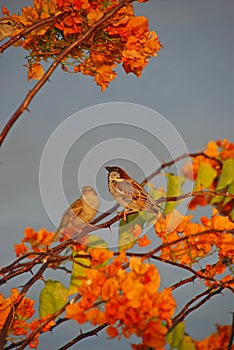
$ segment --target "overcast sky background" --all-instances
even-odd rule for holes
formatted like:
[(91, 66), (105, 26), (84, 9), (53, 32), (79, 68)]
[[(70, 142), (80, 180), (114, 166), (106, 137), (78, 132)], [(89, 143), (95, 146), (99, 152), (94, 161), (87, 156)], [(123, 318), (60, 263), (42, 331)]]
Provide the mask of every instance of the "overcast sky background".
[[(170, 122), (178, 132), (190, 151), (201, 150), (209, 140), (228, 138), (233, 141), (234, 123), (233, 113), (234, 107), (234, 72), (233, 68), (234, 46), (234, 0), (153, 0), (148, 3), (134, 5), (138, 15), (143, 15), (149, 18), (150, 28), (156, 30), (164, 47), (157, 58), (153, 58), (145, 69), (141, 78), (126, 74), (118, 68), (118, 76), (103, 94), (90, 77), (66, 74), (58, 69), (34, 99), (29, 107), (30, 111), (23, 114), (10, 132), (1, 150), (1, 205), (1, 242), (0, 264), (5, 265), (14, 259), (13, 244), (21, 240), (24, 228), (28, 226), (38, 229), (43, 226), (54, 231), (54, 226), (43, 205), (39, 188), (39, 164), (45, 144), (55, 129), (71, 115), (83, 109), (97, 104), (113, 102), (122, 102), (135, 103), (155, 110)], [(10, 48), (0, 58), (1, 93), (0, 98), (1, 112), (0, 117), (1, 125), (5, 124), (34, 82), (27, 83), (27, 73), (24, 64), (25, 53), (19, 48)], [(70, 151), (66, 159), (64, 174), (64, 190), (70, 202), (79, 195), (77, 188), (77, 170), (86, 153), (104, 140), (109, 140), (115, 137), (136, 138), (136, 130), (119, 126), (116, 130), (107, 126), (85, 135)], [(187, 321), (187, 330), (192, 336), (201, 338), (213, 332), (215, 323), (230, 323), (231, 317), (229, 313), (233, 300), (228, 292), (222, 296), (216, 297), (201, 311), (195, 312)], [(90, 166), (90, 173), (94, 175), (94, 185), (102, 192), (103, 200), (110, 201), (106, 183), (106, 174), (101, 163), (99, 168)], [(57, 333), (56, 339), (52, 336), (43, 336), (46, 342), (42, 341), (40, 349), (45, 348), (45, 343), (54, 349), (78, 331), (66, 328), (66, 334), (62, 333), (62, 326)], [(157, 161), (168, 160), (167, 153), (161, 145), (154, 147), (154, 139), (146, 138), (143, 132), (137, 140), (156, 153)], [(105, 340), (107, 336), (103, 335), (95, 339), (95, 348), (100, 349), (107, 345), (112, 349), (128, 349), (127, 342), (116, 343)], [(33, 1), (0, 1), (1, 5), (7, 6), (9, 10), (17, 12), (22, 6), (30, 5)], [(119, 164), (126, 165), (126, 169), (132, 170), (138, 180), (142, 180), (142, 173), (138, 166), (120, 159)], [(88, 349), (94, 340), (89, 338), (80, 344), (78, 349)], [(192, 290), (188, 289), (185, 295), (178, 293), (179, 303), (188, 298)], [(162, 277), (162, 284), (166, 285), (171, 275), (166, 272)], [(173, 271), (173, 279), (178, 280), (182, 277), (178, 271)], [(110, 160), (117, 159), (114, 147), (113, 156)], [(163, 267), (159, 266), (160, 272), (164, 273)], [(110, 109), (110, 119), (114, 117)], [(58, 212), (62, 211), (58, 203)], [(145, 170), (147, 175), (150, 167)], [(8, 290), (7, 285), (2, 290)]]

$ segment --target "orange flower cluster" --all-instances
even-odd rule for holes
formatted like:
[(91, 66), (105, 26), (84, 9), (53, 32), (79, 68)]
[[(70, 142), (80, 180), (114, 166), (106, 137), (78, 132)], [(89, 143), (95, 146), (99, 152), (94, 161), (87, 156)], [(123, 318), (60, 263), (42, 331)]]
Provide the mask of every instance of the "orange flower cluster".
[(24, 237), (21, 242), (20, 244), (16, 244), (14, 245), (15, 249), (14, 250), (16, 254), (17, 257), (23, 255), (29, 251), (29, 247), (25, 244), (30, 244), (30, 252), (39, 252), (46, 251), (47, 248), (50, 244), (54, 236), (54, 232), (50, 232), (45, 229), (46, 228), (42, 228), (36, 232), (33, 228), (27, 227), (24, 232)]
[[(154, 264), (144, 263), (140, 258), (132, 257), (128, 260), (123, 250), (108, 266), (97, 269), (93, 268), (87, 269), (85, 279), (77, 291), (83, 296), (77, 303), (70, 305), (66, 308), (66, 317), (75, 320), (79, 323), (91, 322), (94, 325), (100, 325), (108, 322), (107, 334), (111, 337), (129, 337), (134, 334), (142, 339), (142, 344), (157, 350), (165, 345), (165, 336), (167, 332), (167, 327), (171, 325), (171, 320), (176, 306), (170, 289), (165, 289), (159, 293), (160, 276)], [(103, 260), (103, 250), (101, 254)]]
[[(113, 69), (121, 62), (126, 73), (134, 73), (137, 77), (141, 76), (142, 71), (152, 56), (157, 56), (157, 52), (161, 49), (161, 45), (155, 32), (149, 31), (147, 18), (140, 16), (135, 18), (132, 4), (127, 4), (117, 12), (103, 24), (95, 29), (90, 37), (86, 38), (66, 56), (60, 64), (65, 71), (69, 71), (68, 67), (73, 65), (73, 73), (81, 72), (87, 75), (93, 76), (97, 84), (101, 86), (102, 92), (108, 85), (117, 75)], [(48, 61), (48, 58), (55, 60), (62, 50), (67, 47), (88, 31), (100, 19), (120, 3), (116, 0), (98, 0), (94, 1), (88, 0), (34, 0), (34, 7), (23, 7), (21, 16), (11, 15), (5, 7), (3, 13), (17, 22), (22, 28), (16, 30), (13, 34), (14, 35), (22, 31), (25, 26), (31, 25), (39, 20), (48, 18), (52, 16), (57, 16), (56, 20), (51, 24), (45, 24), (39, 28), (32, 31), (25, 37), (21, 44), (25, 50), (29, 50), (28, 61), (28, 79), (40, 79), (44, 73), (43, 67), (41, 66), (40, 61)], [(145, 1), (139, 0), (140, 3)]]
[[(21, 298), (17, 289), (13, 288), (9, 297), (5, 299), (4, 297), (0, 292), (0, 330), (3, 329), (6, 320), (12, 307), (14, 308), (14, 304), (20, 302), (18, 306), (16, 311), (14, 311), (13, 318), (9, 327), (7, 335), (12, 341), (17, 341), (17, 337), (21, 337), (23, 340), (25, 336), (30, 336), (30, 333), (46, 320), (46, 318), (42, 319), (34, 319), (31, 323), (27, 321), (33, 316), (35, 312), (34, 307), (34, 301), (29, 299), (25, 297)], [(33, 338), (33, 340), (29, 343), (30, 348), (37, 348), (38, 344), (38, 338), (41, 332), (38, 332)], [(49, 331), (51, 327), (55, 324), (53, 320), (44, 327), (42, 327), (41, 331), (45, 332)]]
[[(215, 158), (219, 161), (223, 161), (229, 158), (234, 158), (234, 144), (227, 140), (228, 139), (224, 139), (222, 140), (212, 141), (214, 140), (209, 141), (205, 148), (204, 153), (208, 156), (210, 157)], [(183, 169), (183, 173), (185, 177), (192, 180), (196, 180), (201, 163), (207, 163), (211, 165), (215, 170), (219, 170), (220, 172), (220, 167), (216, 160), (207, 158), (206, 157), (202, 155), (198, 155), (198, 156), (193, 158), (192, 164), (192, 168), (191, 169), (187, 163)]]
[[(8, 331), (8, 335), (21, 336), (26, 335), (28, 331), (29, 327), (27, 320), (31, 318), (35, 312), (34, 307), (34, 301), (27, 298), (23, 298), (20, 303), (18, 307), (16, 312), (14, 312), (14, 317), (10, 327)], [(2, 294), (0, 294), (0, 329), (2, 329), (12, 307), (14, 303), (19, 301), (19, 291), (15, 288), (11, 290), (11, 294), (6, 300)]]
[[(174, 261), (182, 264), (191, 265), (199, 260), (199, 258), (205, 257), (214, 250), (218, 251), (220, 261), (226, 260), (234, 263), (234, 238), (232, 233), (218, 232), (218, 230), (224, 231), (227, 230), (234, 230), (234, 224), (226, 217), (221, 216), (215, 213), (210, 220), (206, 217), (201, 217), (201, 224), (191, 222), (192, 216), (182, 216), (179, 212), (175, 211), (166, 216), (166, 220), (161, 222), (156, 222), (155, 226), (155, 230), (165, 246), (162, 250), (161, 257), (165, 259)], [(213, 230), (213, 232), (206, 234), (200, 234), (203, 232), (208, 230)], [(177, 243), (172, 243), (183, 238), (187, 238)], [(178, 224), (171, 227), (171, 223), (177, 223)], [(220, 265), (217, 269), (216, 273), (221, 273), (219, 272)]]
[[(215, 178), (209, 186), (206, 188), (210, 190), (215, 190), (219, 181), (221, 175), (224, 167), (225, 161), (229, 159), (234, 159), (234, 143), (232, 143), (226, 139), (222, 139), (224, 140), (210, 141), (206, 147), (204, 153), (211, 158), (207, 158), (202, 155), (192, 158), (192, 168), (189, 162), (182, 170), (185, 177), (191, 180), (196, 181), (200, 170), (202, 165), (206, 164), (215, 170), (216, 174)], [(195, 209), (197, 205), (204, 206), (210, 203), (215, 204), (220, 213), (226, 215), (230, 214), (234, 206), (234, 200), (228, 200), (224, 197), (219, 196), (215, 201), (211, 195), (206, 196), (197, 196), (190, 201), (189, 207), (191, 210)], [(233, 195), (232, 189), (234, 186), (234, 182), (226, 184), (232, 186), (230, 190)], [(225, 176), (230, 178), (231, 174), (231, 169), (229, 174)]]
[[(194, 341), (195, 347), (196, 345), (196, 350), (221, 349), (219, 350), (228, 348), (229, 340), (231, 335), (232, 327), (227, 325), (221, 326), (222, 325), (217, 325), (217, 332), (204, 339), (199, 341), (195, 340)], [(234, 345), (232, 345), (230, 349), (234, 350)]]

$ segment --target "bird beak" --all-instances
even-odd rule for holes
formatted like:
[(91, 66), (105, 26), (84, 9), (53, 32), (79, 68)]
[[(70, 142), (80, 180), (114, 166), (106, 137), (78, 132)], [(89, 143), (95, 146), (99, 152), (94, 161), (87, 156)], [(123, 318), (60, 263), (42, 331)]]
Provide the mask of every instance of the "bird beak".
[(112, 171), (112, 167), (108, 166), (106, 166), (105, 169), (109, 172), (111, 172)]

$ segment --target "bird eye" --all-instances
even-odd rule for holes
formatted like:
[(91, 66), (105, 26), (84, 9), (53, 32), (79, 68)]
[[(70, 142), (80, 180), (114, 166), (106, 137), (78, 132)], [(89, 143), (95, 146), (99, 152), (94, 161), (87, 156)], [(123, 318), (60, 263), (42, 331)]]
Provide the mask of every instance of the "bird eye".
[(7, 25), (11, 26), (12, 23), (9, 21), (8, 20)]

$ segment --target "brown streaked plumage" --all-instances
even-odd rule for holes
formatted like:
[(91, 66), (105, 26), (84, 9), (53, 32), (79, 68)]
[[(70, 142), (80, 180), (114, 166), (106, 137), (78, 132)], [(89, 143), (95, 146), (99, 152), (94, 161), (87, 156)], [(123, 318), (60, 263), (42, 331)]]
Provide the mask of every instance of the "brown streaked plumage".
[(112, 167), (108, 166), (104, 168), (108, 171), (108, 182), (109, 190), (112, 195), (120, 205), (129, 210), (136, 212), (141, 211), (145, 211), (150, 213), (157, 214), (161, 213), (162, 209), (157, 205), (155, 201), (150, 195), (138, 182), (133, 179), (122, 169), (118, 167), (114, 166)]
[(63, 234), (64, 230), (67, 229), (75, 234), (81, 230), (83, 226), (93, 220), (96, 214), (100, 204), (100, 202), (96, 192), (91, 186), (86, 186), (82, 188), (82, 195), (79, 199), (72, 203), (70, 207), (65, 211), (62, 217), (61, 222), (52, 241), (56, 241), (61, 234)]

